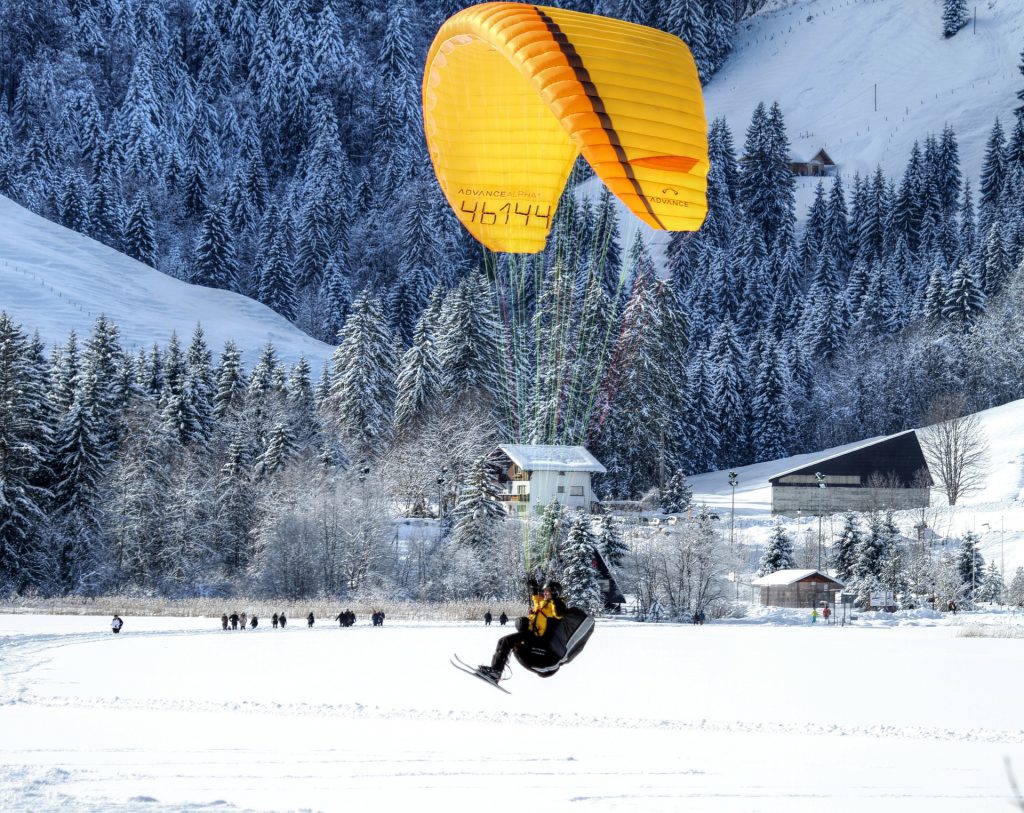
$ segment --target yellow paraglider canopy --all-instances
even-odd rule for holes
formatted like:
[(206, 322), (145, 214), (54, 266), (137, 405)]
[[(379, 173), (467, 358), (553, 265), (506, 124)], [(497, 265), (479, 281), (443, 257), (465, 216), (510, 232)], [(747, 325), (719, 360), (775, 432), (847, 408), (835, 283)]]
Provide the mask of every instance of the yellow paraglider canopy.
[(520, 3), (492, 2), (469, 7), (445, 21), (428, 52), (423, 84), (423, 112), (428, 147), (441, 188), (457, 216), (478, 241), (496, 251), (533, 253), (543, 249), (563, 188), (577, 156), (582, 153), (604, 183), (638, 217), (656, 230), (697, 231), (706, 215), (707, 139), (702, 97), (696, 68), (687, 46), (676, 37), (651, 28), (586, 13)]

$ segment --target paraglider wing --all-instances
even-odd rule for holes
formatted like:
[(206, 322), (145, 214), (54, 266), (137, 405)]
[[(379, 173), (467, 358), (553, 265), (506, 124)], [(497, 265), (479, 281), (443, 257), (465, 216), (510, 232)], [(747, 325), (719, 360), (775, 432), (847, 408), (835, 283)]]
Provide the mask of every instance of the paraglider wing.
[(581, 153), (605, 184), (639, 218), (656, 230), (698, 230), (706, 213), (707, 140), (702, 98), (696, 68), (686, 45), (676, 37), (650, 28), (585, 13), (519, 3), (483, 3), (458, 12), (441, 27), (428, 53), (423, 85), (424, 121), (429, 151), (441, 188), (457, 216), (475, 238), (493, 250), (532, 253), (543, 249), (561, 193), (577, 156)]

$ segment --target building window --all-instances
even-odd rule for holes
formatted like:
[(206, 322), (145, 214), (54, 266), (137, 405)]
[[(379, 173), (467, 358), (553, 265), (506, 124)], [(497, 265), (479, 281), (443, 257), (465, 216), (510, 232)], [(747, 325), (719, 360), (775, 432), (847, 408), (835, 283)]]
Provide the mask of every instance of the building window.
[(515, 488), (517, 488), (517, 494), (521, 496), (527, 494), (527, 487), (524, 485), (519, 485)]
[(557, 493), (562, 494), (566, 493), (565, 492), (565, 488), (562, 484), (557, 487)]
[(584, 490), (583, 486), (570, 486), (570, 496), (580, 497), (584, 497)]
[(565, 476), (565, 471), (559, 471), (558, 474), (560, 476)]

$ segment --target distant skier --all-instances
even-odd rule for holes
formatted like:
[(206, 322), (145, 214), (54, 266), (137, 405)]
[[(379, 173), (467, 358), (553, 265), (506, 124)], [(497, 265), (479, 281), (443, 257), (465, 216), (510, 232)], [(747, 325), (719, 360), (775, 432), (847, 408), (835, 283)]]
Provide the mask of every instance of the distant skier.
[(830, 624), (831, 610), (827, 605), (823, 610), (822, 614), (826, 624)]
[(237, 630), (238, 627), (239, 617), (237, 613), (233, 612), (229, 617), (230, 622), (232, 630)]
[(286, 617), (284, 612), (281, 612), (279, 616), (279, 622), (281, 629), (285, 628), (287, 621)]
[(111, 629), (114, 634), (119, 634), (120, 631), (123, 625), (123, 620), (118, 616), (120, 615), (115, 614), (112, 619), (111, 624)]
[(228, 630), (229, 620), (227, 614), (223, 614), (221, 620), (223, 630)]
[(492, 621), (492, 614), (488, 609), (483, 616), (484, 620), (485, 626), (490, 626)]
[(307, 617), (307, 624), (308, 628), (312, 628), (315, 622), (314, 613), (310, 612)]
[(245, 612), (241, 612), (239, 620), (240, 624), (240, 627), (243, 631), (247, 626), (247, 615)]
[(816, 623), (818, 617), (818, 613), (816, 608), (812, 609), (811, 618), (811, 622), (812, 624)]
[(276, 612), (272, 615), (272, 626), (275, 630), (276, 629), (278, 628), (278, 624), (279, 620), (278, 615)]
[(505, 626), (508, 622), (508, 618), (507, 614), (503, 611), (499, 617), (499, 622), (501, 626)]
[(253, 615), (250, 621), (250, 626), (252, 629), (256, 629), (258, 625), (258, 619), (256, 615)]

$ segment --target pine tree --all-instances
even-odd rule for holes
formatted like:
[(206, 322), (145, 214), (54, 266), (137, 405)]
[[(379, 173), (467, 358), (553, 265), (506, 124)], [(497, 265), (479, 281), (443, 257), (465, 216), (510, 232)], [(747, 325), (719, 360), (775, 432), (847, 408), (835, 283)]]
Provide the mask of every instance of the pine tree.
[(590, 516), (585, 511), (576, 511), (572, 518), (562, 554), (562, 579), (564, 599), (569, 606), (577, 607), (588, 613), (594, 613), (602, 608), (602, 596), (595, 564), (595, 551), (598, 540), (594, 533)]
[(753, 419), (751, 435), (756, 460), (770, 460), (789, 456), (788, 440), (792, 436), (794, 419), (791, 408), (790, 386), (784, 358), (776, 341), (769, 337), (764, 348), (754, 384), (752, 405)]
[(874, 514), (869, 519), (868, 533), (861, 536), (860, 542), (856, 550), (853, 566), (853, 575), (858, 581), (876, 580), (881, 576), (888, 546), (892, 542), (887, 533), (886, 519), (881, 514)]
[(191, 280), (194, 284), (230, 290), (238, 290), (237, 266), (233, 241), (223, 209), (218, 205), (213, 205), (208, 210), (201, 227), (196, 247)]
[(1007, 176), (1006, 139), (1000, 122), (997, 117), (986, 146), (979, 189), (979, 202), (978, 225), (980, 235), (987, 235), (989, 229), (998, 212)]
[(745, 402), (746, 384), (746, 358), (733, 325), (727, 320), (721, 324), (712, 339), (709, 349), (709, 361), (712, 366), (711, 374), (713, 405), (713, 427), (720, 442), (718, 462), (737, 466), (748, 459), (748, 446), (747, 406)]
[(609, 567), (622, 567), (629, 549), (623, 539), (617, 523), (611, 514), (603, 514), (598, 521), (598, 531), (596, 543), (596, 547)]
[(466, 487), (462, 491), (455, 509), (456, 522), (454, 532), (454, 541), (457, 546), (482, 554), (493, 547), (498, 523), (504, 519), (505, 513), (498, 496), (500, 492), (494, 464), (485, 456), (474, 461)]
[(984, 559), (978, 548), (979, 538), (973, 531), (966, 531), (962, 538), (956, 559), (956, 567), (964, 587), (964, 592), (967, 597), (973, 600), (977, 590), (981, 585), (984, 578)]
[(50, 440), (46, 427), (38, 422), (38, 416), (44, 414), (42, 382), (34, 373), (27, 354), (28, 346), (26, 337), (4, 312), (0, 312), (0, 447), (4, 452), (0, 457), (0, 583), (19, 592), (39, 581), (42, 568), (39, 533), (47, 521), (44, 507), (52, 496), (42, 484), (46, 478), (46, 455)]
[(660, 494), (660, 504), (662, 512), (666, 514), (684, 513), (690, 509), (692, 494), (692, 490), (686, 480), (686, 475), (682, 469), (678, 469), (666, 483)]
[(759, 561), (757, 576), (764, 576), (778, 571), (795, 567), (795, 561), (793, 553), (793, 545), (781, 519), (777, 519), (765, 548)]
[(273, 428), (266, 448), (254, 463), (254, 472), (257, 479), (265, 479), (284, 468), (295, 451), (293, 438), (289, 429), (284, 423), (277, 423)]
[(246, 390), (246, 382), (241, 360), (241, 354), (235, 343), (228, 341), (222, 353), (216, 373), (216, 386), (214, 400), (213, 416), (218, 420), (222, 420), (228, 415), (239, 410), (243, 403)]
[(953, 37), (957, 32), (967, 24), (970, 18), (966, 0), (944, 0), (942, 20), (943, 24), (943, 37), (948, 38)]
[(140, 192), (135, 198), (126, 223), (123, 238), (124, 251), (130, 256), (147, 265), (155, 266), (157, 258), (157, 247), (155, 237), (155, 227), (147, 196)]
[(274, 237), (268, 252), (261, 258), (258, 297), (260, 301), (289, 320), (294, 320), (296, 309), (296, 299), (291, 259), (289, 255), (284, 232), (279, 230)]
[(1018, 567), (1015, 573), (1007, 592), (1007, 602), (1013, 606), (1018, 607), (1024, 607), (1024, 567)]
[(985, 254), (983, 268), (983, 291), (987, 299), (1001, 292), (1009, 279), (1013, 268), (1013, 264), (1004, 244), (1003, 234), (1000, 224), (997, 222), (992, 224), (985, 246)]
[(481, 274), (467, 276), (447, 297), (436, 333), (437, 350), (442, 372), (442, 388), (446, 395), (459, 398), (475, 397), (494, 405), (501, 403), (502, 386), (499, 378), (498, 353), (501, 331), (489, 285)]
[(342, 334), (342, 340), (333, 356), (332, 386), (327, 409), (343, 437), (353, 445), (357, 456), (366, 457), (385, 443), (391, 435), (395, 394), (396, 362), (393, 337), (377, 300), (372, 300), (365, 291), (358, 296)]
[(983, 289), (976, 280), (972, 265), (967, 261), (962, 261), (954, 272), (948, 288), (943, 310), (943, 317), (962, 326), (967, 326), (979, 317), (984, 311), (986, 307), (986, 301)]
[(942, 318), (945, 304), (948, 296), (947, 285), (944, 268), (935, 263), (931, 272), (925, 294), (925, 299), (923, 309), (923, 314), (928, 321), (934, 324)]
[(844, 525), (835, 544), (833, 565), (840, 580), (849, 581), (855, 574), (856, 558), (862, 538), (857, 514), (853, 512), (847, 512), (844, 516)]
[(397, 390), (395, 413), (395, 430), (400, 433), (413, 427), (417, 418), (436, 405), (440, 397), (441, 371), (431, 329), (429, 312), (425, 311), (418, 321), (412, 344), (402, 357), (396, 382)]

